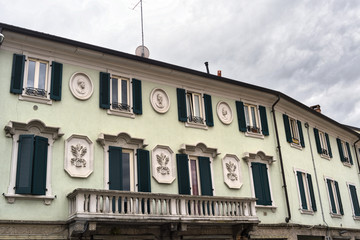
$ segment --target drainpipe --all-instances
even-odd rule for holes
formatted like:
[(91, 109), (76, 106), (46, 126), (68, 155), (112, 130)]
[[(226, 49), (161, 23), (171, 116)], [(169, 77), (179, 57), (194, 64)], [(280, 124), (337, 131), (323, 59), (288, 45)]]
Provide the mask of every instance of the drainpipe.
[(280, 101), (280, 95), (278, 95), (278, 99), (276, 101), (272, 106), (273, 119), (274, 121), (276, 136), (277, 144), (277, 148), (279, 152), (280, 163), (282, 175), (284, 192), (285, 192), (286, 203), (287, 207), (288, 215), (285, 219), (285, 222), (288, 224), (291, 218), (291, 214), (289, 200), (287, 188), (286, 180), (284, 171), (283, 160), (282, 156), (280, 143), (277, 125), (275, 113), (275, 109), (274, 108), (276, 104)]
[(318, 180), (316, 167), (313, 153), (311, 141), (309, 131), (309, 124), (307, 122), (304, 124), (307, 130), (308, 140), (310, 148), (311, 155), (313, 166), (314, 171), (315, 175), (316, 182), (318, 194), (319, 199), (320, 203), (322, 217), (323, 221), (328, 228), (328, 225), (325, 220), (323, 207), (322, 200), (319, 188), (319, 184)]
[(360, 175), (360, 168), (359, 159), (356, 147), (356, 145), (355, 147), (356, 143), (360, 141), (360, 137), (358, 140), (354, 142), (354, 144), (355, 154), (358, 166), (359, 173)]

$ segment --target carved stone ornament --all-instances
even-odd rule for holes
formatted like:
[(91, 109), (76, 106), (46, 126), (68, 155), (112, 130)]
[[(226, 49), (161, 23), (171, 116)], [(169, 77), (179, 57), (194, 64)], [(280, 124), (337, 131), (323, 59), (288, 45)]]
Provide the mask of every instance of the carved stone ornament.
[(222, 123), (227, 124), (227, 125), (231, 123), (233, 119), (233, 115), (231, 107), (225, 102), (221, 101), (217, 103), (217, 114), (219, 119)]
[(230, 154), (226, 154), (222, 160), (223, 168), (223, 175), (225, 184), (230, 188), (234, 189), (238, 189), (241, 188), (242, 184), (242, 178), (240, 166), (240, 162), (239, 158), (235, 155)]
[(87, 178), (93, 171), (93, 143), (87, 136), (77, 135), (74, 134), (68, 138), (65, 142), (65, 155), (64, 168), (67, 173), (72, 177)]
[(159, 183), (171, 184), (175, 179), (175, 163), (173, 151), (167, 146), (157, 145), (152, 151), (152, 173), (155, 180)]
[(156, 112), (161, 113), (165, 113), (169, 110), (170, 104), (170, 100), (167, 94), (163, 89), (156, 88), (154, 89), (153, 89), (150, 95), (150, 101), (152, 106)]
[(77, 72), (72, 75), (70, 79), (69, 84), (70, 89), (73, 96), (80, 100), (86, 100), (90, 98), (93, 93), (93, 84), (91, 80), (85, 73), (81, 73)]

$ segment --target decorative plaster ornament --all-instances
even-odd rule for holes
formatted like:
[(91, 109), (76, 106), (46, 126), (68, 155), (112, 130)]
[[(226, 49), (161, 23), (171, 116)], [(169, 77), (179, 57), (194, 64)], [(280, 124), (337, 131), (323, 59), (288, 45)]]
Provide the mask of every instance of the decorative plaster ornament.
[(154, 89), (153, 89), (150, 95), (150, 101), (152, 106), (156, 112), (161, 113), (165, 113), (169, 110), (170, 104), (170, 100), (167, 94), (163, 89), (156, 88)]
[(233, 119), (233, 115), (232, 110), (230, 107), (226, 102), (220, 101), (217, 105), (217, 113), (218, 117), (222, 123), (227, 124), (227, 125), (231, 123)]
[(226, 185), (230, 188), (234, 189), (238, 189), (241, 188), (242, 184), (242, 177), (240, 169), (240, 162), (239, 158), (235, 155), (231, 154), (226, 154), (222, 160), (224, 181)]
[(162, 183), (171, 184), (175, 179), (175, 163), (174, 159), (173, 152), (168, 146), (157, 145), (152, 151), (152, 173), (157, 182)]
[(90, 98), (93, 92), (93, 84), (91, 80), (85, 73), (81, 73), (77, 72), (72, 75), (69, 82), (69, 86), (72, 94), (78, 99), (82, 100), (86, 100)]

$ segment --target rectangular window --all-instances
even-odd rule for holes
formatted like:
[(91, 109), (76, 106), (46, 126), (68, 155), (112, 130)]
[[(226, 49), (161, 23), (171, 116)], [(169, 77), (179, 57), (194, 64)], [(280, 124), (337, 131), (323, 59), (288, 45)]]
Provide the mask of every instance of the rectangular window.
[(344, 215), (341, 198), (339, 189), (338, 182), (328, 178), (326, 178), (326, 182), (327, 186), (329, 200), (331, 212), (330, 212), (332, 216), (340, 215)]
[(360, 208), (359, 204), (358, 197), (355, 185), (351, 184), (348, 184), (349, 189), (350, 197), (352, 203), (353, 215), (355, 219), (360, 220)]
[(133, 155), (133, 151), (128, 149), (123, 149), (119, 147), (114, 147), (110, 146), (109, 149), (109, 189), (112, 190), (135, 191), (134, 164)]
[(24, 94), (32, 96), (47, 98), (49, 89), (48, 88), (49, 62), (47, 61), (32, 58), (28, 58), (27, 63), (27, 74), (25, 79), (24, 90)]
[(248, 132), (257, 133), (261, 133), (260, 128), (259, 118), (258, 113), (257, 106), (254, 105), (244, 104), (244, 108), (245, 118), (247, 130)]
[(117, 110), (130, 112), (131, 111), (130, 100), (130, 81), (129, 79), (120, 77), (112, 76), (111, 81), (111, 106), (113, 110)]
[(341, 145), (343, 153), (344, 158), (344, 162), (350, 163), (350, 160), (347, 147), (345, 142), (343, 141), (341, 141)]
[(201, 190), (200, 188), (200, 184), (199, 179), (200, 181), (199, 173), (198, 169), (199, 169), (198, 159), (196, 158), (191, 157), (190, 160), (190, 174), (191, 190), (191, 194), (194, 195), (200, 195)]
[(203, 103), (201, 94), (198, 93), (188, 92), (187, 91), (186, 96), (187, 114), (189, 122), (198, 123), (204, 124), (203, 109)]
[(312, 212), (318, 210), (316, 209), (316, 205), (315, 198), (313, 188), (311, 175), (307, 173), (300, 171), (296, 171), (296, 175), (299, 193), (300, 195), (300, 206), (302, 210), (308, 211)]
[(321, 151), (323, 155), (329, 156), (329, 152), (327, 143), (326, 136), (324, 132), (319, 131), (320, 144), (321, 146)]
[(300, 143), (300, 141), (299, 134), (297, 121), (295, 119), (289, 118), (291, 132), (292, 138), (292, 142), (299, 145)]

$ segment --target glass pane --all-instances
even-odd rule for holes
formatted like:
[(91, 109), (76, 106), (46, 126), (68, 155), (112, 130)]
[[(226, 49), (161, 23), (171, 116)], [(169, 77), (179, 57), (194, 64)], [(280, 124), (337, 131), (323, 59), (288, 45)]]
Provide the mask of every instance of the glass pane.
[(128, 153), (122, 153), (122, 175), (123, 187), (122, 185), (124, 191), (130, 191), (130, 154)]
[(28, 70), (27, 87), (34, 87), (34, 82), (35, 68), (36, 62), (34, 61), (29, 60)]
[(200, 117), (201, 117), (200, 110), (200, 96), (198, 95), (194, 95), (194, 99), (195, 103), (194, 104), (195, 110), (194, 114), (195, 112), (195, 116)]
[(197, 170), (196, 160), (191, 160), (190, 165), (191, 163), (191, 176), (192, 184), (191, 182), (192, 186), (191, 186), (192, 188), (192, 194), (195, 195), (199, 195), (198, 183)]
[(192, 101), (191, 94), (187, 94), (186, 96), (187, 106), (187, 112), (188, 116), (192, 116), (193, 115), (192, 110)]
[(253, 127), (255, 128), (259, 127), (257, 125), (257, 121), (256, 116), (255, 107), (251, 107), (251, 111), (252, 119)]
[(128, 104), (128, 90), (127, 92), (128, 87), (127, 80), (121, 80), (121, 94), (122, 92), (121, 99), (121, 103), (126, 104)]
[(46, 70), (47, 64), (45, 63), (40, 63), (39, 73), (39, 77), (38, 88), (41, 89), (45, 89), (46, 81)]
[(112, 78), (112, 103), (117, 102), (118, 102), (118, 79), (116, 78)]
[(249, 114), (248, 110), (248, 106), (244, 106), (245, 119), (246, 121), (246, 126), (250, 126)]

